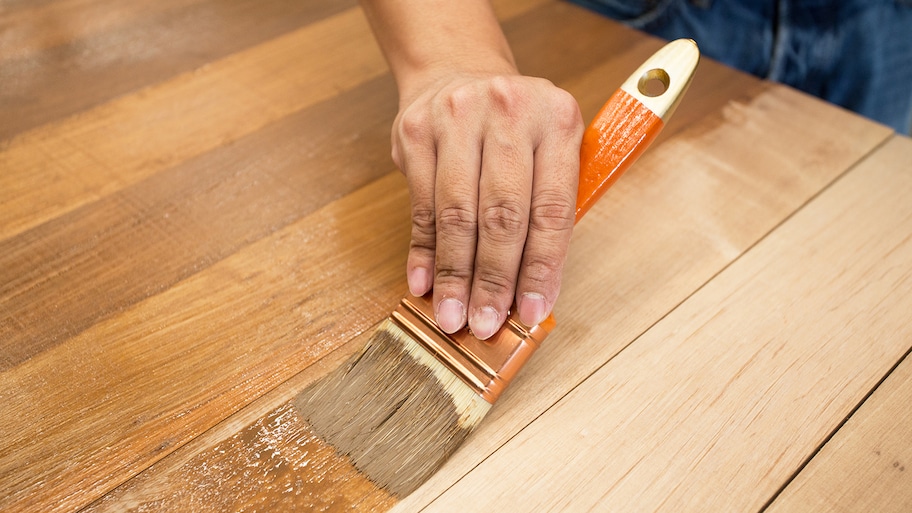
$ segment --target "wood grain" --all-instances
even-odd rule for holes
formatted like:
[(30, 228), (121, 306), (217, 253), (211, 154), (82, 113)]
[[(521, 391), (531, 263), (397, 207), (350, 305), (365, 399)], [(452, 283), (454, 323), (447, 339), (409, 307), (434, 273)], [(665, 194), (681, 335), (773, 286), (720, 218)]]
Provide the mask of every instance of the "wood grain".
[[(19, 430), (15, 416), (6, 414), (4, 448), (0, 479), (12, 491), (2, 502), (8, 508), (78, 507), (148, 466), (361, 331), (388, 310), (392, 300), (370, 303), (371, 291), (355, 294), (367, 314), (320, 303), (320, 292), (298, 279), (302, 268), (312, 272), (331, 263), (332, 248), (365, 234), (352, 227), (333, 245), (321, 244), (315, 261), (307, 260), (312, 241), (322, 241), (333, 224), (318, 216), (311, 227), (284, 228), (312, 210), (390, 170), (388, 146), (368, 142), (386, 140), (395, 107), (390, 82), (381, 59), (358, 11), (348, 11), (218, 61), (195, 73), (185, 74), (87, 112), (18, 136), (2, 149), (6, 183), (3, 221), (15, 222), (18, 214), (29, 220), (4, 234), (4, 338), (2, 386), (6, 413), (37, 403), (32, 429)], [(376, 290), (404, 291), (400, 262), (383, 264), (391, 275), (337, 265), (336, 284), (366, 271), (379, 280)], [(227, 102), (223, 90), (235, 84), (256, 85), (257, 102)], [(275, 279), (292, 285), (285, 319), (276, 315)], [(283, 67), (304, 49), (316, 56), (291, 70)], [(396, 227), (406, 227), (404, 206), (385, 216)], [(326, 169), (346, 169), (318, 187), (310, 185)], [(283, 253), (274, 247), (295, 232), (298, 248)], [(501, 10), (519, 16), (527, 8), (517, 2), (501, 2)], [(302, 346), (298, 340), (330, 331), (336, 333)], [(372, 231), (398, 247), (407, 247), (405, 240)], [(350, 303), (352, 288), (338, 287), (338, 298)], [(402, 183), (395, 193), (381, 192), (381, 197), (403, 200)], [(243, 262), (258, 261), (267, 266), (261, 274)], [(24, 456), (34, 463), (27, 470), (16, 465)], [(266, 294), (254, 300), (247, 286)], [(180, 291), (197, 290), (197, 301)], [(318, 312), (336, 311), (335, 321)], [(313, 306), (314, 318), (299, 316)], [(219, 102), (199, 101), (214, 94)], [(288, 365), (298, 353), (300, 366)], [(213, 310), (214, 297), (224, 306)], [(391, 278), (396, 285), (378, 285)]]
[(912, 310), (912, 177), (908, 168), (884, 165), (872, 158), (837, 181), (581, 384), (433, 502), (426, 511), (449, 511), (456, 505), (467, 510), (560, 511), (574, 510), (757, 511), (789, 476), (815, 450), (892, 367), (911, 349), (912, 330), (907, 313)]
[(98, 105), (119, 96), (193, 70), (205, 64), (253, 46), (355, 6), (355, 0), (290, 2), (278, 0), (231, 0), (219, 2), (196, 0), (167, 0), (163, 2), (118, 2), (103, 0), (42, 5), (21, 9), (0, 18), (0, 77), (4, 85), (0, 93), (0, 111), (4, 111), (4, 121), (0, 126), (0, 141), (18, 133)]
[[(155, 165), (132, 177), (122, 169), (111, 170), (122, 177), (124, 185), (73, 211), (59, 213), (55, 219), (0, 242), (0, 262), (10, 278), (0, 286), (0, 295), (8, 304), (0, 323), (2, 351), (0, 369), (7, 368), (122, 310), (221, 259), (238, 248), (286, 225), (315, 208), (362, 185), (388, 171), (388, 128), (395, 111), (395, 97), (388, 77), (372, 80), (274, 122), (265, 127), (170, 167)], [(105, 180), (92, 161), (86, 160), (69, 175), (74, 181)], [(52, 191), (29, 191), (46, 197), (61, 192), (77, 202), (90, 199), (75, 197), (71, 182), (53, 179)], [(315, 187), (307, 186), (327, 168), (341, 169), (333, 181), (319, 181)], [(549, 75), (557, 81), (578, 72), (579, 64), (574, 67), (552, 69)], [(87, 309), (83, 300), (99, 288), (108, 292)], [(552, 41), (540, 41), (537, 46), (524, 45), (524, 50), (539, 55)], [(42, 213), (24, 197), (20, 203), (28, 216)], [(99, 259), (118, 262), (117, 266), (97, 269)], [(27, 145), (21, 149), (34, 161), (36, 148)], [(155, 103), (141, 107), (150, 113), (159, 112), (160, 105)], [(156, 262), (163, 262), (154, 274), (147, 271)], [(168, 234), (163, 240), (149, 237), (150, 233)], [(181, 92), (192, 98), (200, 92), (193, 89)], [(124, 253), (136, 253), (130, 260), (118, 259)], [(224, 230), (211, 231), (214, 224), (225, 226)], [(131, 184), (147, 171), (150, 176)], [(103, 187), (113, 189), (114, 183), (106, 181)], [(61, 204), (41, 203), (52, 209)], [(117, 148), (125, 154), (132, 148)], [(22, 189), (34, 185), (18, 183)]]
[[(374, 331), (371, 327), (294, 376), (255, 400), (250, 404), (176, 450), (141, 473), (110, 492), (84, 509), (88, 513), (92, 512), (134, 510), (153, 507), (163, 501), (173, 501), (179, 497), (192, 497), (194, 492), (190, 476), (199, 474), (201, 464), (226, 467), (225, 462), (237, 457), (237, 451), (225, 451), (220, 446), (251, 426), (260, 423), (265, 419), (278, 416), (281, 411), (293, 408), (292, 400), (301, 390), (340, 365), (352, 354), (362, 348)], [(265, 479), (270, 479), (270, 466), (263, 465), (262, 470), (244, 482), (244, 486), (255, 488)], [(382, 490), (376, 489), (372, 500), (380, 500), (387, 495)], [(298, 418), (282, 417), (283, 422), (297, 424)], [(341, 501), (337, 509), (344, 507), (348, 502)], [(198, 510), (206, 509), (201, 505)]]
[[(386, 72), (386, 66), (373, 41), (360, 9), (352, 9), (214, 62), (196, 72), (187, 73), (111, 101), (78, 115), (14, 137), (0, 152), (0, 168), (8, 170), (0, 176), (0, 201), (7, 215), (0, 219), (0, 239), (9, 237), (220, 146), (225, 146), (298, 110), (326, 100)], [(288, 62), (301, 63), (290, 67)]]
[(126, 507), (139, 510), (152, 509), (162, 511), (340, 511), (383, 511), (395, 504), (395, 498), (379, 489), (345, 459), (340, 457), (333, 447), (327, 445), (302, 422), (291, 404), (286, 404), (223, 441), (209, 452), (200, 453), (182, 468), (182, 482), (166, 482), (157, 492), (158, 499), (153, 502), (117, 503), (115, 509)]
[[(912, 418), (912, 361), (908, 352), (900, 364), (822, 448), (767, 509), (768, 513), (816, 511), (850, 512), (854, 511), (905, 512), (912, 510)], [(906, 239), (891, 252), (887, 261), (870, 274), (868, 283), (862, 284), (862, 289), (882, 287), (889, 281), (907, 288), (877, 297), (874, 293), (869, 303), (874, 315), (908, 296), (910, 277), (909, 260), (899, 261), (896, 255), (909, 245), (909, 227), (912, 223), (906, 210), (905, 215)], [(900, 170), (901, 176), (885, 185), (890, 188), (912, 181), (907, 163), (912, 162), (912, 139), (896, 137), (863, 163), (866, 172), (881, 172), (870, 168)], [(893, 332), (881, 331), (864, 334), (863, 340), (873, 340), (879, 333), (886, 340), (912, 347), (907, 335), (903, 340), (903, 330)], [(904, 211), (895, 211), (895, 217), (900, 218)], [(896, 305), (900, 316), (904, 306)], [(852, 318), (852, 325), (863, 320)]]
[[(711, 242), (735, 234), (744, 238), (738, 244), (746, 248), (754, 242), (739, 231), (752, 232), (757, 239), (814, 192), (813, 184), (790, 183), (793, 189), (805, 189), (804, 195), (796, 193), (790, 198), (780, 199), (781, 204), (768, 200), (777, 195), (773, 183), (791, 171), (783, 168), (780, 175), (767, 173), (760, 164), (738, 180), (730, 179), (725, 200), (737, 204), (747, 201), (761, 210), (744, 209), (740, 217), (725, 219), (727, 230), (718, 217), (697, 214), (726, 210), (707, 196), (705, 206), (696, 201), (682, 202), (681, 196), (693, 191), (694, 184), (689, 189), (674, 191), (687, 182), (675, 168), (663, 168), (662, 152), (669, 151), (667, 159), (682, 153), (674, 138), (656, 151), (656, 159), (651, 165), (649, 154), (640, 161), (641, 172), (633, 171), (629, 177), (642, 176), (636, 185), (627, 188), (627, 198), (617, 197), (625, 205), (607, 207), (607, 213), (596, 208), (591, 214), (627, 221), (653, 209), (663, 214), (651, 220), (650, 225), (668, 225), (664, 231), (632, 229), (623, 222), (606, 232), (606, 225), (601, 225), (601, 233), (587, 236), (593, 253), (602, 253), (619, 239), (626, 238), (630, 246), (640, 249), (626, 258), (597, 260), (574, 259), (568, 271), (569, 275), (622, 275), (629, 274), (627, 289), (623, 294), (625, 304), (640, 305), (641, 322), (647, 326), (687, 296), (686, 291), (700, 284), (675, 284), (674, 274), (682, 267), (704, 269), (704, 281), (741, 252), (728, 245), (720, 246)], [(447, 486), (521, 429), (591, 371), (586, 368), (571, 371), (567, 368), (587, 359), (597, 368), (597, 358), (608, 359), (638, 333), (636, 326), (625, 326), (622, 320), (630, 311), (619, 310), (605, 314), (604, 326), (613, 325), (618, 340), (608, 342), (578, 331), (587, 324), (580, 319), (558, 317), (559, 329), (578, 330), (569, 339), (551, 338), (544, 349), (551, 354), (547, 358), (536, 357), (527, 373), (537, 372), (543, 375), (519, 379), (526, 391), (509, 390), (504, 398), (505, 407), (500, 403), (468, 449), (460, 452), (447, 468), (426, 487), (404, 501), (404, 509), (415, 509), (433, 491)], [(717, 125), (715, 131), (696, 125), (697, 141), (685, 139), (679, 144), (699, 146), (709, 140), (730, 148), (732, 152), (745, 151), (753, 145), (752, 131), (739, 135), (725, 130), (726, 123), (759, 118), (752, 130), (763, 132), (767, 123), (777, 123), (795, 113), (793, 101), (802, 96), (776, 89), (755, 100), (756, 106), (739, 106), (743, 113), (752, 108), (769, 116), (764, 120), (752, 111), (750, 116), (736, 117), (720, 113), (721, 118), (711, 116), (704, 122)], [(161, 498), (162, 482), (167, 482), (169, 493), (180, 493), (173, 487), (186, 482), (180, 477), (191, 471), (187, 466), (165, 462), (166, 469), (156, 473), (155, 477), (132, 483), (111, 497), (125, 497), (126, 503), (153, 503)], [(632, 272), (631, 260), (642, 254), (660, 255), (654, 262), (646, 264), (649, 269), (667, 267), (667, 272), (653, 274), (645, 269)], [(831, 142), (832, 133), (820, 133), (821, 140), (795, 155), (805, 155), (806, 160)], [(365, 220), (362, 229), (370, 232), (381, 230), (389, 219), (376, 213)], [(579, 291), (586, 288), (586, 280), (577, 280), (574, 306), (583, 305), (580, 315), (585, 315), (585, 302), (580, 299), (594, 293)], [(823, 106), (812, 103), (808, 112), (793, 121), (796, 125), (813, 120)], [(701, 238), (681, 248), (682, 239), (667, 236), (675, 231), (686, 232), (685, 240), (701, 233)], [(772, 147), (791, 147), (795, 142), (784, 132)], [(717, 163), (716, 178), (732, 172), (731, 168)], [(851, 162), (852, 152), (839, 156), (826, 150), (830, 156)], [(857, 134), (844, 134), (846, 141), (858, 141)], [(680, 164), (699, 168), (703, 160)], [(819, 121), (821, 131), (833, 118)], [(843, 122), (854, 122), (866, 125), (863, 121), (848, 117)], [(686, 263), (675, 262), (692, 251)], [(707, 174), (700, 173), (697, 183), (707, 180)], [(106, 505), (123, 504), (112, 499), (106, 500)], [(601, 309), (602, 305), (589, 304), (588, 309)], [(870, 138), (867, 144), (874, 145), (878, 139)], [(687, 204), (692, 210), (681, 209), (680, 204)], [(720, 134), (728, 132), (729, 137), (720, 139)], [(771, 181), (767, 187), (760, 186), (767, 180)], [(846, 115), (837, 111), (837, 118)], [(511, 412), (507, 416), (496, 412)], [(674, 149), (661, 150), (668, 145)], [(616, 187), (623, 188), (624, 180)], [(634, 210), (625, 216), (626, 209)], [(383, 196), (372, 192), (369, 196)]]

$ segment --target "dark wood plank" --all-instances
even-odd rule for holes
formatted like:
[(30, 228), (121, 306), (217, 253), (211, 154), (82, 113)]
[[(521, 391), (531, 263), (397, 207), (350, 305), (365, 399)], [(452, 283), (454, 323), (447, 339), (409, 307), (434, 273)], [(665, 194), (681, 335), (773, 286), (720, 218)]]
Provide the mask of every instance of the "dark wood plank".
[(388, 75), (281, 120), (230, 144), (174, 167), (10, 239), (0, 241), (0, 355), (0, 372), (76, 335), (93, 324), (110, 317), (208, 267), (240, 249), (296, 221), (328, 203), (363, 186), (395, 168), (388, 155), (390, 122), (396, 109), (395, 89)]
[[(344, 510), (379, 511), (387, 509), (394, 501), (389, 494), (365, 482), (339, 455), (326, 453), (321, 445), (306, 436), (308, 430), (297, 416), (290, 401), (294, 394), (330, 369), (342, 364), (349, 355), (363, 346), (372, 330), (352, 340), (219, 424), (86, 508), (84, 512), (122, 511), (126, 506), (135, 510), (147, 507), (171, 511), (238, 511), (246, 504), (257, 504), (271, 511), (309, 511), (323, 507), (328, 511)], [(223, 493), (223, 483), (231, 483), (232, 493)], [(302, 451), (302, 442), (317, 450)], [(251, 458), (257, 451), (261, 458)]]
[[(95, 106), (115, 97), (163, 80), (357, 5), (355, 0), (314, 0), (295, 2), (279, 0), (231, 0), (219, 2), (192, 0), (170, 1), (150, 9), (156, 1), (128, 2), (99, 1), (62, 6), (69, 9), (31, 9), (0, 25), (0, 33), (7, 32), (12, 40), (18, 32), (46, 34), (55, 44), (42, 48), (42, 39), (31, 41), (22, 36), (14, 50), (18, 57), (0, 60), (0, 110), (3, 120), (0, 124), (0, 140), (43, 124)], [(121, 23), (115, 22), (97, 32), (80, 33), (80, 21), (84, 20), (84, 11), (122, 9), (122, 3), (141, 15), (124, 15)]]
[(0, 62), (36, 54), (54, 47), (85, 39), (116, 27), (137, 23), (137, 18), (160, 15), (168, 11), (200, 3), (202, 0), (161, 0), (157, 2), (118, 2), (111, 0), (40, 0), (36, 1), (13, 1), (0, 3)]
[(38, 127), (0, 146), (0, 201), (5, 213), (0, 219), (0, 238), (7, 238), (197, 156), (235, 141), (292, 113), (328, 99), (388, 71), (359, 8), (354, 8), (211, 63), (197, 70), (114, 99), (75, 116)]

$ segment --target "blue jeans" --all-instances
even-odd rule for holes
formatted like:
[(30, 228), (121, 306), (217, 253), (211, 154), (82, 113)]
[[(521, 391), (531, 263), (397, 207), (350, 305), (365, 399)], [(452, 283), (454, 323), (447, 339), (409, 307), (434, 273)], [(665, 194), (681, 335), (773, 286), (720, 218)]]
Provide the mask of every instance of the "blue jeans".
[(912, 0), (571, 0), (636, 28), (666, 39), (689, 37), (696, 41), (704, 55), (760, 77), (784, 83), (881, 122), (904, 134), (912, 132)]

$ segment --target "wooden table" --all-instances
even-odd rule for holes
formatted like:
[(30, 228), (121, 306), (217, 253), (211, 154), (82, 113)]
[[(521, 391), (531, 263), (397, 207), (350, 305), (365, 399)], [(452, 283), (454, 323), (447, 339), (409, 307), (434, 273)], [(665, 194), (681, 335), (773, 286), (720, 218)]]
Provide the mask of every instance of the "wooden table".
[[(277, 510), (303, 504), (309, 475), (288, 401), (359, 348), (405, 290), (404, 270), (409, 224), (406, 184), (390, 162), (388, 131), (397, 106), (393, 81), (354, 0), (4, 1), (0, 11), (0, 510)], [(910, 511), (912, 502), (912, 189), (912, 142), (889, 129), (784, 87), (757, 80), (704, 59), (688, 96), (660, 140), (576, 229), (556, 315), (559, 326), (464, 447), (422, 488), (395, 506), (400, 511), (584, 511)], [(586, 119), (660, 42), (563, 2), (498, 0), (495, 4), (524, 72), (548, 78), (576, 95)], [(370, 493), (330, 505), (337, 510), (396, 502)]]

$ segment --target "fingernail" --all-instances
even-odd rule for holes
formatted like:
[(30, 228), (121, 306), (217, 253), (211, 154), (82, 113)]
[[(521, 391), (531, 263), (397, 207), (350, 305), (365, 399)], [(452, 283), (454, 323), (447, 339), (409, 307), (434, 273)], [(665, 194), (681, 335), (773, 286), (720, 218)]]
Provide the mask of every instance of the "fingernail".
[(407, 278), (409, 289), (411, 294), (418, 297), (422, 296), (428, 292), (431, 288), (430, 273), (425, 267), (415, 267), (408, 272)]
[(518, 307), (520, 321), (527, 326), (534, 326), (544, 321), (547, 315), (547, 306), (543, 296), (536, 293), (524, 293), (521, 297)]
[(496, 311), (490, 307), (483, 307), (475, 312), (470, 322), (470, 327), (474, 336), (479, 339), (484, 340), (489, 338), (496, 332), (499, 327), (499, 317)]
[(460, 301), (452, 298), (448, 298), (441, 301), (438, 305), (436, 316), (438, 325), (446, 333), (451, 334), (462, 328), (465, 323), (466, 317), (465, 307)]

